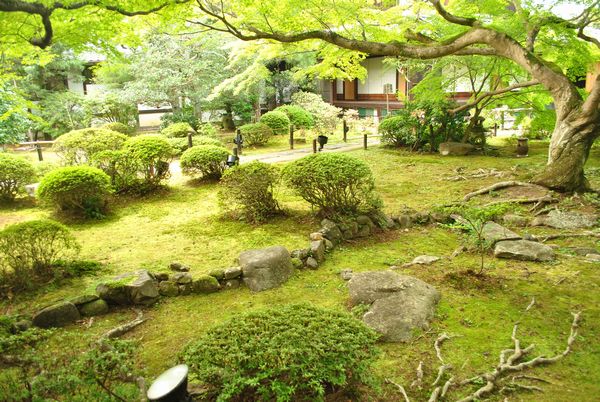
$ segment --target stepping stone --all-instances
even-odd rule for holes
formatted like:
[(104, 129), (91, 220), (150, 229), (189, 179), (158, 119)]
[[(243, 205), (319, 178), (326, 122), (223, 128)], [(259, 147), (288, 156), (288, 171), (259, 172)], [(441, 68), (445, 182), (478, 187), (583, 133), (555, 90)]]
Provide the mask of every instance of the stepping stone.
[(494, 244), (500, 241), (509, 240), (517, 240), (521, 239), (521, 236), (514, 232), (494, 222), (490, 221), (484, 224), (482, 231), (482, 236), (485, 241), (489, 243)]
[(494, 252), (494, 256), (498, 258), (503, 258), (527, 261), (551, 261), (555, 259), (555, 254), (552, 248), (544, 244), (527, 240), (512, 240), (508, 241), (501, 241), (496, 244)]

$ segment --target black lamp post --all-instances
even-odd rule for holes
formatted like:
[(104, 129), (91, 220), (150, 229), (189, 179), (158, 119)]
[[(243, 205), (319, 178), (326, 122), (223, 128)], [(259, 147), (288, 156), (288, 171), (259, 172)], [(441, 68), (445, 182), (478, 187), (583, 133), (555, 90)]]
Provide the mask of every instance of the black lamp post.
[(185, 402), (189, 401), (189, 395), (187, 391), (188, 379), (188, 365), (182, 364), (171, 368), (161, 374), (151, 385), (147, 392), (148, 399), (152, 402)]

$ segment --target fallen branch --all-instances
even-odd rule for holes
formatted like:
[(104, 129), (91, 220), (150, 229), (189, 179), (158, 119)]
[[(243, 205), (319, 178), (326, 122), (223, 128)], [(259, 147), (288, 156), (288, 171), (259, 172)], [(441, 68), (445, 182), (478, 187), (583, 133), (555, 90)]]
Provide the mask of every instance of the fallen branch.
[(443, 365), (444, 361), (441, 354), (441, 345), (442, 343), (450, 338), (446, 333), (442, 333), (436, 340), (434, 343), (434, 347), (436, 352), (437, 359), (438, 358)]
[(548, 203), (555, 203), (559, 201), (559, 200), (549, 195), (544, 195), (546, 196), (531, 198), (522, 198), (502, 200), (492, 202), (484, 205), (483, 207), (487, 207), (496, 205), (500, 204), (511, 203), (525, 204), (532, 203), (536, 203), (530, 212), (539, 207), (540, 205)]
[(542, 243), (550, 240), (565, 238), (584, 237), (593, 237), (600, 238), (600, 233), (592, 232), (585, 232), (583, 233), (564, 233), (552, 235), (548, 235), (543, 237), (532, 236), (534, 240)]
[(500, 182), (490, 186), (481, 189), (470, 193), (464, 196), (463, 201), (468, 201), (473, 197), (493, 191), (505, 188), (517, 186), (537, 186), (530, 183), (521, 182), (517, 181), (507, 181), (503, 182)]
[(532, 299), (530, 303), (525, 310), (525, 312), (527, 312), (534, 306), (536, 301), (535, 302), (535, 297), (532, 297)]
[(394, 382), (391, 380), (387, 378), (386, 377), (385, 382), (393, 385), (396, 386), (404, 398), (405, 402), (410, 402), (410, 400), (403, 386)]
[(420, 361), (416, 371), (416, 376), (417, 378), (410, 384), (413, 389), (416, 385), (419, 390), (422, 388), (423, 376), (424, 375), (423, 370), (423, 363), (424, 362)]
[(119, 326), (109, 331), (102, 335), (98, 342), (108, 339), (112, 339), (117, 338), (121, 336), (130, 331), (141, 324), (147, 320), (143, 317), (143, 313), (141, 310), (137, 310), (137, 317), (132, 321), (128, 323)]

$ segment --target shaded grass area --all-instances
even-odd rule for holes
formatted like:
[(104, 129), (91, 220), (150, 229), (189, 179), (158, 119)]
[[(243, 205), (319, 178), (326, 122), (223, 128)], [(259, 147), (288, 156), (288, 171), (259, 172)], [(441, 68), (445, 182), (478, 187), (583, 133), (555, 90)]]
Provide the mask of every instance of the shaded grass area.
[[(536, 352), (551, 355), (563, 350), (571, 321), (570, 311), (582, 310), (584, 319), (573, 353), (555, 365), (535, 369), (528, 374), (545, 377), (552, 384), (543, 384), (546, 393), (520, 393), (508, 399), (528, 401), (595, 401), (600, 393), (598, 374), (600, 370), (600, 273), (598, 266), (562, 251), (568, 246), (599, 247), (594, 239), (578, 238), (552, 242), (558, 245), (559, 259), (554, 263), (533, 263), (486, 259), (486, 266), (492, 279), (479, 284), (463, 272), (478, 267), (478, 257), (467, 252), (453, 259), (445, 258), (430, 266), (415, 266), (399, 269), (399, 273), (415, 276), (436, 286), (443, 295), (430, 331), (421, 333), (410, 344), (383, 344), (381, 358), (374, 369), (377, 374), (408, 386), (415, 378), (415, 370), (420, 360), (425, 364), (425, 385), (433, 382), (438, 364), (432, 345), (438, 334), (444, 331), (456, 336), (443, 345), (445, 359), (454, 365), (454, 374), (462, 379), (490, 369), (497, 363), (499, 351), (512, 346), (510, 338), (513, 323), (519, 320), (522, 344), (536, 343)], [(260, 227), (220, 219), (216, 205), (216, 185), (178, 181), (169, 191), (139, 200), (123, 200), (113, 207), (113, 214), (105, 221), (69, 224), (83, 246), (82, 257), (106, 263), (106, 269), (97, 276), (68, 281), (0, 305), (4, 312), (28, 312), (62, 298), (92, 290), (102, 277), (142, 268), (165, 272), (169, 262), (177, 260), (190, 265), (195, 276), (212, 268), (231, 266), (241, 250), (280, 244), (292, 249), (306, 246), (308, 234), (319, 226), (304, 203), (284, 189), (278, 193), (289, 214)], [(164, 299), (145, 313), (150, 320), (126, 336), (140, 341), (139, 364), (150, 378), (176, 362), (178, 352), (212, 325), (246, 310), (302, 301), (339, 310), (347, 310), (347, 287), (338, 275), (341, 269), (350, 268), (356, 272), (388, 269), (390, 265), (400, 265), (422, 254), (449, 256), (461, 243), (461, 236), (447, 229), (431, 226), (382, 234), (372, 239), (347, 243), (335, 250), (318, 270), (298, 272), (281, 288), (253, 294), (245, 288), (208, 295), (195, 295)], [(383, 198), (388, 212), (398, 211), (405, 205), (424, 211), (434, 206), (460, 199), (465, 193), (500, 180), (493, 177), (468, 181), (447, 181), (457, 168), (515, 170), (515, 179), (526, 180), (545, 163), (546, 144), (533, 142), (528, 159), (513, 158), (509, 149), (499, 149), (500, 157), (480, 156), (442, 158), (437, 155), (406, 153), (402, 151), (375, 148), (351, 152), (367, 161), (374, 171), (378, 190)], [(108, 329), (133, 318), (136, 314), (127, 309), (121, 309), (95, 319), (93, 326), (75, 325), (59, 330), (69, 348), (83, 348)], [(21, 220), (53, 215), (51, 211), (24, 205), (20, 208), (0, 210), (1, 225)], [(391, 401), (401, 399), (393, 387), (383, 386), (381, 393), (372, 398)], [(600, 151), (594, 149), (588, 166), (593, 171), (600, 166)], [(408, 389), (414, 400), (427, 400), (426, 385), (423, 391)], [(533, 296), (537, 304), (531, 311), (523, 313)], [(591, 175), (592, 183), (598, 186), (600, 177)], [(50, 344), (59, 354), (62, 345)], [(454, 393), (450, 399), (457, 399), (463, 394)], [(535, 233), (550, 232), (536, 227)]]

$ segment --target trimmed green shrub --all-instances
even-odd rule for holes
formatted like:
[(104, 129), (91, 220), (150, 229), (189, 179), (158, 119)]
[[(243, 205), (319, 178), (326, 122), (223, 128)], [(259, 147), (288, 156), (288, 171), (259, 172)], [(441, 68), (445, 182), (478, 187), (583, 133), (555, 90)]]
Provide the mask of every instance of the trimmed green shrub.
[[(188, 138), (167, 138), (168, 142), (170, 143), (173, 148), (175, 156), (180, 156), (184, 151), (188, 149)], [(197, 135), (192, 137), (193, 146), (198, 145), (207, 145), (222, 146), (221, 141), (215, 138), (209, 137), (202, 135)]]
[(0, 231), (0, 259), (2, 270), (0, 278), (4, 288), (9, 287), (15, 289), (29, 288), (35, 279), (55, 277), (54, 267), (61, 260), (72, 258), (78, 253), (80, 247), (66, 226), (52, 220), (34, 220), (11, 225)]
[(242, 134), (245, 147), (246, 146), (259, 146), (267, 144), (274, 134), (273, 130), (268, 126), (262, 123), (254, 123), (252, 124), (247, 124), (240, 127), (240, 133)]
[(128, 139), (123, 148), (124, 157), (130, 159), (132, 163), (136, 163), (136, 175), (141, 182), (145, 191), (153, 189), (161, 185), (161, 182), (170, 176), (169, 165), (173, 156), (174, 151), (167, 139), (160, 135), (143, 135)]
[(52, 204), (62, 211), (89, 217), (100, 217), (105, 209), (107, 199), (111, 192), (110, 179), (102, 170), (88, 166), (76, 166), (72, 167), (65, 167), (57, 169), (47, 174), (42, 180), (38, 189), (38, 194), (41, 200)]
[(213, 124), (209, 123), (205, 123), (200, 125), (199, 126), (197, 130), (198, 135), (215, 138), (217, 137), (217, 130), (215, 126)]
[(285, 105), (277, 108), (273, 111), (278, 111), (283, 112), (287, 115), (289, 119), (291, 124), (297, 129), (311, 129), (314, 125), (314, 119), (311, 113), (299, 106), (293, 105)]
[(28, 161), (22, 158), (6, 153), (0, 153), (0, 201), (13, 201), (18, 194), (22, 193), (25, 184), (29, 184), (35, 179), (35, 170), (32, 164)]
[(118, 122), (112, 122), (102, 125), (100, 128), (113, 131), (116, 132), (127, 135), (127, 136), (131, 136), (135, 134), (136, 130), (135, 128)]
[(260, 122), (270, 127), (275, 135), (285, 135), (289, 133), (290, 124), (290, 120), (285, 112), (279, 111), (270, 111), (261, 116)]
[(299, 106), (313, 115), (314, 119), (314, 129), (320, 134), (327, 134), (334, 131), (340, 121), (339, 116), (342, 112), (342, 109), (336, 107), (324, 101), (320, 95), (308, 92), (299, 91), (292, 95), (292, 105)]
[(396, 115), (386, 118), (379, 124), (378, 131), (381, 135), (381, 139), (382, 143), (389, 146), (398, 147), (413, 145), (418, 141), (418, 132), (417, 130), (418, 122), (416, 118), (412, 116), (410, 112), (405, 110), (399, 110)]
[(111, 185), (117, 193), (134, 192), (141, 186), (142, 181), (138, 176), (138, 170), (140, 170), (140, 164), (134, 159), (128, 156), (123, 150), (118, 151), (104, 151), (95, 154), (90, 161), (91, 165), (101, 170), (109, 176)]
[(243, 314), (211, 328), (196, 341), (187, 346), (182, 355), (182, 360), (189, 365), (191, 380), (200, 382), (208, 388), (212, 398), (221, 401), (237, 400), (242, 397), (246, 400), (269, 400), (286, 401), (300, 399), (304, 400), (323, 401), (327, 391), (333, 391), (372, 382), (371, 367), (379, 353), (375, 345), (378, 335), (360, 321), (345, 313), (300, 304), (277, 307)]
[(180, 138), (187, 137), (188, 133), (193, 133), (194, 131), (192, 127), (188, 123), (184, 122), (177, 122), (179, 123), (174, 123), (161, 130), (161, 134), (167, 137), (172, 138)]
[(108, 150), (116, 150), (120, 149), (128, 138), (126, 135), (113, 131), (100, 128), (85, 128), (87, 129), (75, 130), (62, 135), (56, 140), (52, 148), (67, 165), (77, 165), (87, 163), (95, 153)]
[(185, 106), (177, 111), (173, 113), (166, 113), (161, 116), (161, 121), (160, 128), (161, 130), (174, 123), (183, 122), (187, 123), (195, 130), (197, 130), (200, 124), (199, 120), (196, 116), (193, 106)]
[(313, 154), (288, 164), (283, 170), (282, 174), (287, 184), (314, 207), (318, 208), (321, 215), (331, 217), (371, 212), (381, 208), (381, 201), (374, 191), (374, 180), (371, 170), (365, 162), (355, 157), (340, 153)]
[(281, 212), (279, 206), (273, 195), (273, 189), (279, 178), (279, 173), (276, 167), (259, 161), (255, 161), (250, 163), (236, 166), (225, 171), (220, 183), (220, 189), (218, 195), (221, 208), (225, 211), (234, 215), (241, 214), (247, 221), (255, 223), (264, 221), (269, 217)]
[(190, 176), (198, 176), (209, 179), (219, 179), (222, 175), (226, 166), (226, 162), (229, 152), (223, 147), (211, 145), (197, 145), (185, 151), (180, 158), (180, 162), (183, 173)]

